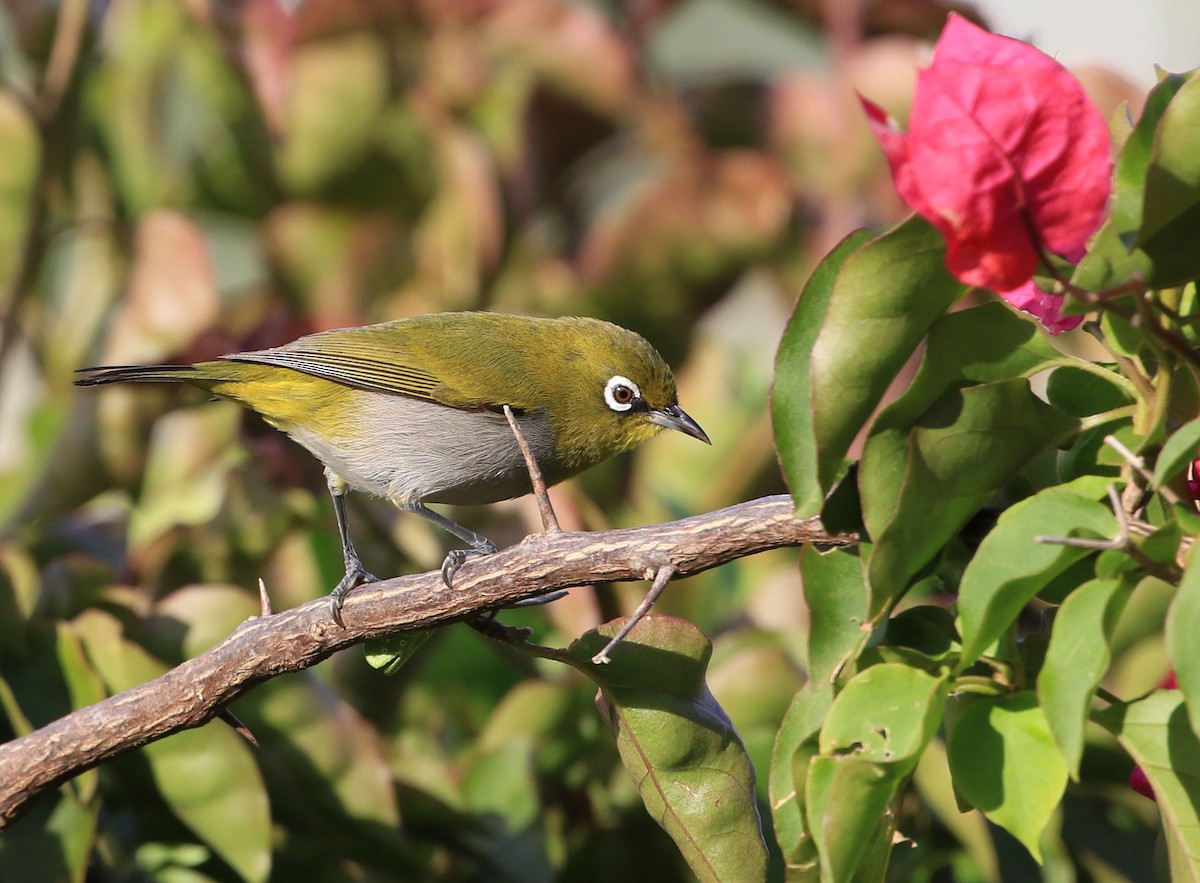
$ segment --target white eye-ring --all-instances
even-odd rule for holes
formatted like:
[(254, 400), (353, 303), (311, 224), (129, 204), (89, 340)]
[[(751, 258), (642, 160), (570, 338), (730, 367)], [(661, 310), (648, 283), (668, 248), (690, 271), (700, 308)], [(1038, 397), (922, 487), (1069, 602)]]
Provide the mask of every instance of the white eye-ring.
[(621, 375), (615, 375), (608, 380), (604, 390), (604, 397), (607, 404), (612, 410), (620, 412), (628, 411), (640, 396), (640, 390), (634, 382)]

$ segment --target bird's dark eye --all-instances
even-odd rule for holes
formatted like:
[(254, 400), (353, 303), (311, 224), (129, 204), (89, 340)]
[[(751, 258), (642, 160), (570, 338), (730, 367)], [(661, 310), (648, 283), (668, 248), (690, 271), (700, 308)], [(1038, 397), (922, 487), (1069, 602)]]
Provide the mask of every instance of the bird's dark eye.
[(636, 384), (621, 375), (616, 375), (608, 380), (604, 390), (605, 401), (612, 410), (621, 412), (629, 410), (640, 396), (640, 391)]

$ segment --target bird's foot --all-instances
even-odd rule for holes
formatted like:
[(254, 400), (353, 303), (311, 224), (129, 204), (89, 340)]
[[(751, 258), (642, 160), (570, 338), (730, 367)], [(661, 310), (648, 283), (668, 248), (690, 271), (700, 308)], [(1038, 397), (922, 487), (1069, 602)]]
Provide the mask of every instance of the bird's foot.
[(377, 581), (378, 578), (366, 570), (361, 562), (356, 558), (346, 560), (346, 570), (342, 578), (330, 593), (330, 608), (332, 617), (339, 626), (343, 626), (341, 611), (347, 595), (353, 588), (366, 583)]
[(494, 554), (497, 550), (495, 544), (482, 537), (479, 542), (468, 549), (459, 549), (451, 550), (446, 556), (441, 567), (441, 573), (443, 581), (448, 588), (452, 588), (452, 581), (454, 576), (468, 558), (477, 556)]

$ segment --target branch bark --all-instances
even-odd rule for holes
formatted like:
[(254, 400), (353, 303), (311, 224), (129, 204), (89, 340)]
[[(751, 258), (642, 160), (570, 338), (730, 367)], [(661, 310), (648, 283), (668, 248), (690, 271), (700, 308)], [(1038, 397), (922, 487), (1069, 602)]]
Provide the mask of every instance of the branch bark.
[(357, 588), (345, 599), (342, 628), (333, 623), (326, 598), (290, 610), (246, 621), (220, 643), (155, 680), (75, 712), (0, 746), (0, 829), (21, 815), (37, 796), (85, 770), (132, 749), (187, 728), (198, 726), (221, 714), (226, 705), (258, 683), (283, 673), (302, 670), (353, 644), (405, 630), (435, 627), (562, 589), (604, 581), (650, 579), (662, 566), (672, 565), (677, 579), (768, 549), (811, 543), (843, 547), (857, 542), (855, 534), (827, 535), (817, 519), (796, 520), (789, 496), (771, 496), (670, 523), (623, 530), (537, 534), (496, 554), (469, 560), (455, 576), (453, 591), (445, 587), (438, 571), (377, 582)]

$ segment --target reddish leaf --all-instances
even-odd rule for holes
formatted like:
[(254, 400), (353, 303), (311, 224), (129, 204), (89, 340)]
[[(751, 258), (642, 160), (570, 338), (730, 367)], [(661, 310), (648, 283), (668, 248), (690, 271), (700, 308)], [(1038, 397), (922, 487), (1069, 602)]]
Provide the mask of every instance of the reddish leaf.
[(909, 206), (939, 228), (947, 241), (947, 266), (963, 282), (1009, 293), (1030, 280), (1044, 249), (1077, 260), (1088, 238), (1101, 223), (1111, 188), (1112, 159), (1106, 122), (1076, 81), (1060, 64), (1027, 44), (983, 31), (957, 15), (951, 15), (938, 43), (931, 67), (920, 71), (908, 133), (903, 133), (881, 108), (863, 99), (870, 124), (888, 159), (898, 191)]

